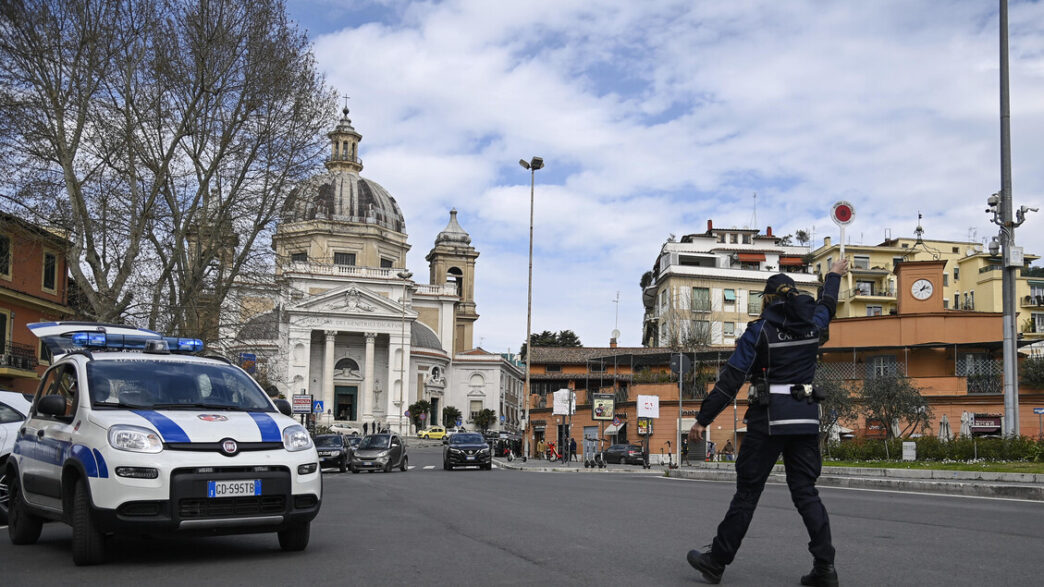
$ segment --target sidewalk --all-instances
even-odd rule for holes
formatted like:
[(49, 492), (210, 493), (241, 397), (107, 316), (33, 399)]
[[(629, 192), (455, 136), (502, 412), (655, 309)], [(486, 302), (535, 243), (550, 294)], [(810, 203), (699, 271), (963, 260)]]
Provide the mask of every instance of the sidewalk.
[[(1044, 474), (978, 472), (939, 470), (883, 469), (879, 468), (825, 467), (816, 485), (823, 486), (920, 492), (983, 497), (995, 497), (1044, 501)], [(562, 463), (531, 459), (524, 463), (519, 459), (508, 461), (499, 458), (493, 460), (499, 468), (535, 472), (551, 472), (639, 474), (652, 474), (676, 478), (735, 482), (734, 462), (697, 462), (669, 470), (665, 465), (653, 464), (649, 470), (636, 465), (608, 465), (603, 469), (585, 469), (582, 462)], [(785, 473), (783, 465), (776, 465), (768, 482), (785, 484)]]

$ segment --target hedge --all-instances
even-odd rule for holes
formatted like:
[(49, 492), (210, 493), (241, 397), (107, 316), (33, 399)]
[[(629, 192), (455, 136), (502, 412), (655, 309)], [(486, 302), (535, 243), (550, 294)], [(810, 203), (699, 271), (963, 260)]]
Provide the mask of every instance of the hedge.
[(859, 439), (828, 443), (825, 453), (832, 459), (857, 461), (862, 460), (902, 460), (902, 442), (915, 442), (917, 446), (917, 458), (921, 461), (970, 461), (975, 459), (993, 461), (1019, 461), (1044, 462), (1044, 440), (1037, 440), (1024, 436), (1005, 438), (961, 438), (946, 442), (940, 440), (936, 437), (926, 437), (911, 439), (888, 439), (887, 456), (884, 440)]

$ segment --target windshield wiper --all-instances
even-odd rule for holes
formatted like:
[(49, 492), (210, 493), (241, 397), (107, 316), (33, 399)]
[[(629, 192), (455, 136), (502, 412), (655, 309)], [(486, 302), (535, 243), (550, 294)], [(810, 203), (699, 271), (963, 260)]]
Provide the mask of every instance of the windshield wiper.
[(237, 406), (226, 404), (211, 404), (198, 402), (196, 403), (157, 403), (147, 407), (154, 409), (206, 409), (225, 410), (238, 411), (242, 409)]

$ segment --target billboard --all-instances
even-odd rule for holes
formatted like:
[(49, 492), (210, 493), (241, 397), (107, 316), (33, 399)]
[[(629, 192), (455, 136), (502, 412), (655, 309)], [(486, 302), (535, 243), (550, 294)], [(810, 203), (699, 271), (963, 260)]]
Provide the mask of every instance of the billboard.
[(595, 420), (612, 420), (614, 416), (615, 398), (614, 394), (592, 394), (592, 418)]
[(637, 395), (637, 414), (639, 418), (659, 418), (659, 397), (654, 395)]
[(568, 415), (575, 413), (576, 397), (575, 392), (569, 389), (561, 389), (553, 393), (553, 415)]

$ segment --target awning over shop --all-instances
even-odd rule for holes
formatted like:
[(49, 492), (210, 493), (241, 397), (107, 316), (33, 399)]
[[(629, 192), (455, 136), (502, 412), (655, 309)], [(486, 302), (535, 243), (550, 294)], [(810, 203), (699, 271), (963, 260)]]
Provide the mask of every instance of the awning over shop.
[(737, 257), (739, 262), (764, 262), (766, 258), (764, 253), (737, 253)]
[(781, 256), (779, 262), (779, 266), (799, 266), (806, 265), (801, 257), (791, 257)]
[(612, 424), (606, 427), (603, 433), (603, 436), (609, 436), (617, 434), (626, 426), (626, 421), (617, 426)]

